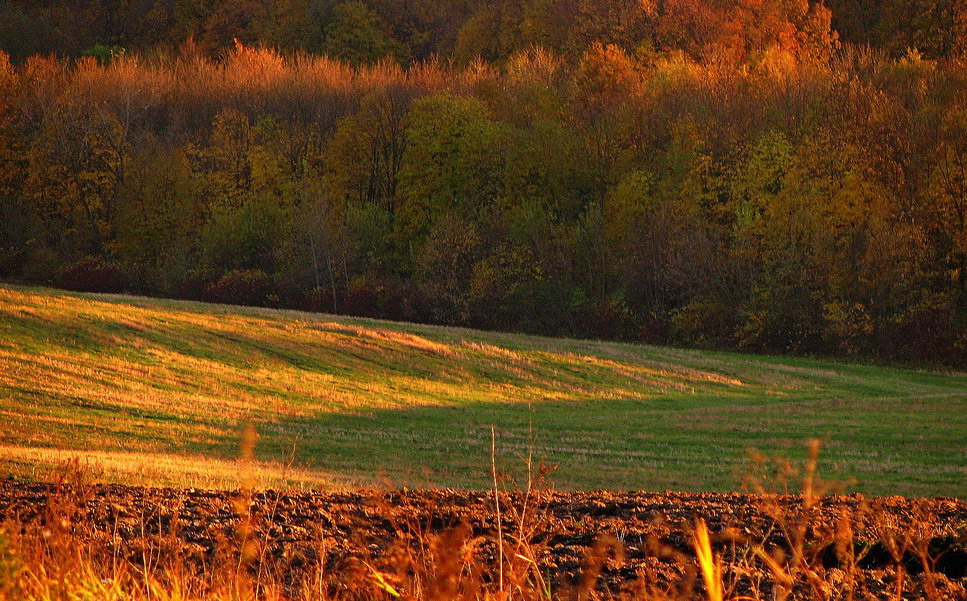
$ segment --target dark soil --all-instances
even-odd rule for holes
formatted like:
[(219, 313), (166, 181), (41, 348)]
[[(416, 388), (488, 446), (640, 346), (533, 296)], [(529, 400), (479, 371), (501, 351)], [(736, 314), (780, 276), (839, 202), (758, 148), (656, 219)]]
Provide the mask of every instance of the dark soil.
[[(696, 581), (692, 533), (697, 518), (707, 521), (714, 547), (730, 563), (757, 566), (761, 575), (726, 568), (726, 584), (738, 592), (771, 590), (771, 576), (752, 551), (760, 546), (787, 564), (797, 546), (804, 554), (802, 565), (822, 579), (807, 585), (837, 598), (837, 592), (856, 587), (862, 597), (892, 598), (899, 589), (903, 598), (936, 597), (967, 600), (967, 502), (951, 498), (914, 500), (897, 497), (870, 499), (858, 495), (825, 497), (809, 508), (801, 496), (598, 492), (564, 493), (542, 492), (530, 496), (514, 492), (501, 497), (502, 529), (506, 540), (523, 540), (535, 551), (544, 574), (549, 574), (556, 590), (564, 590), (588, 567), (587, 558), (597, 541), (602, 572), (598, 588), (616, 592), (644, 579), (665, 586)], [(252, 540), (259, 544), (258, 559), (290, 583), (321, 562), (331, 571), (358, 558), (392, 571), (392, 555), (404, 549), (417, 554), (435, 536), (461, 528), (468, 538), (478, 538), (481, 562), (493, 562), (497, 524), (493, 493), (445, 490), (339, 493), (261, 491), (251, 494), (185, 489), (152, 489), (111, 485), (67, 486), (0, 482), (0, 521), (25, 532), (36, 527), (66, 527), (71, 535), (115, 555), (135, 559), (172, 553), (203, 570), (219, 554), (238, 547), (246, 507), (250, 507)]]

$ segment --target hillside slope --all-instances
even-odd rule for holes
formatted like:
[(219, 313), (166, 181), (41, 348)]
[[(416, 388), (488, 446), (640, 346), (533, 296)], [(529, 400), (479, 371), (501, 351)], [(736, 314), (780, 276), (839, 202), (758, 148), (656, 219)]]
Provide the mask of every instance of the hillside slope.
[(80, 452), (109, 479), (144, 484), (236, 486), (235, 459), (244, 423), (253, 423), (258, 431), (256, 476), (262, 485), (488, 487), (492, 425), (497, 433), (498, 460), (507, 472), (521, 474), (527, 452), (558, 466), (552, 481), (561, 488), (736, 490), (750, 448), (790, 456), (801, 455), (807, 438), (823, 438), (822, 473), (840, 480), (856, 479), (849, 489), (878, 494), (967, 496), (967, 374), (939, 374), (838, 363), (523, 336), (311, 314), (104, 295), (85, 295), (5, 286), (0, 291), (0, 476), (50, 478), (52, 466)]

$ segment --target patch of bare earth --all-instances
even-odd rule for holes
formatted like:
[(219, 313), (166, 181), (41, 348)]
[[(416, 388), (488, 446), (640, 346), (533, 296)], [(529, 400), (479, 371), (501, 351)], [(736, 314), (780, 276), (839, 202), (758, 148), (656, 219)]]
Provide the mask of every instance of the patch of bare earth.
[[(597, 492), (563, 493), (544, 491), (500, 495), (500, 535), (504, 537), (505, 558), (525, 546), (557, 595), (581, 587), (581, 578), (592, 574), (598, 594), (615, 597), (636, 590), (701, 591), (701, 574), (696, 563), (693, 535), (698, 518), (708, 523), (713, 549), (724, 559), (723, 581), (733, 596), (748, 595), (772, 599), (779, 591), (793, 599), (846, 598), (967, 599), (967, 503), (957, 499), (866, 498), (858, 495), (823, 497), (813, 502), (801, 496)], [(157, 565), (175, 562), (202, 572), (217, 563), (216, 556), (235, 553), (246, 543), (253, 547), (251, 569), (295, 588), (321, 566), (334, 587), (352, 588), (381, 573), (391, 580), (403, 554), (440, 557), (439, 545), (450, 544), (454, 553), (474, 553), (489, 582), (497, 578), (498, 522), (493, 493), (443, 490), (337, 493), (260, 491), (250, 494), (189, 489), (155, 489), (109, 485), (77, 487), (0, 482), (0, 522), (25, 531), (57, 520), (78, 543), (113, 557)]]

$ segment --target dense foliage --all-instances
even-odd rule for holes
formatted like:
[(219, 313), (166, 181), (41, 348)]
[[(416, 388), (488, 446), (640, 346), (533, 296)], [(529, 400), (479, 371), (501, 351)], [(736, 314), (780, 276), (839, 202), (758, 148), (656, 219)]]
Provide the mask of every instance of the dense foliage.
[(915, 47), (928, 58), (939, 58), (967, 50), (967, 8), (962, 0), (828, 0), (821, 7), (813, 0), (49, 0), (0, 0), (0, 45), (17, 60), (41, 53), (105, 55), (114, 47), (140, 51), (177, 47), (192, 38), (208, 55), (222, 55), (236, 41), (287, 50), (298, 49), (360, 63), (390, 54), (405, 63), (442, 55), (466, 62), (478, 56), (498, 61), (537, 44), (556, 53), (581, 54), (592, 41), (618, 45), (632, 55), (683, 49), (695, 58), (706, 54), (710, 42), (736, 50), (778, 33), (788, 40), (803, 35), (823, 34), (829, 30), (829, 19), (842, 42), (881, 48), (896, 57)]
[(101, 290), (110, 289), (504, 329), (783, 352), (837, 354), (967, 365), (967, 65), (962, 56), (964, 12), (959, 3), (894, 1), (821, 5), (802, 0), (654, 1), (535, 0), (492, 3), (377, 0), (330, 5), (326, 0), (98, 2), (65, 0), (50, 3), (0, 2), (0, 100), (0, 277)]

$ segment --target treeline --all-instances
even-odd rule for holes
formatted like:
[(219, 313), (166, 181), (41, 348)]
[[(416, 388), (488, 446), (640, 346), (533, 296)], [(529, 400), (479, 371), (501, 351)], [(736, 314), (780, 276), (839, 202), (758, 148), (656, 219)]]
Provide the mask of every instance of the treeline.
[[(829, 20), (842, 43), (871, 46), (897, 58), (913, 47), (928, 58), (942, 58), (967, 51), (967, 7), (962, 0), (826, 0), (825, 5), (807, 0), (115, 0), (0, 0), (0, 45), (18, 61), (35, 54), (98, 55), (121, 49), (138, 52), (176, 49), (190, 39), (209, 57), (222, 57), (236, 43), (321, 54), (355, 63), (391, 57), (405, 65), (441, 55), (465, 63), (478, 57), (497, 62), (536, 45), (564, 55), (578, 56), (593, 42), (617, 45), (630, 55), (645, 56), (679, 49), (696, 59), (706, 57), (711, 46), (726, 47), (726, 55), (764, 30), (774, 30), (792, 15), (793, 26)], [(789, 27), (784, 35), (797, 35)]]
[(620, 46), (593, 43), (574, 56), (537, 48), (513, 53), (498, 65), (477, 60), (464, 67), (443, 61), (359, 64), (238, 45), (217, 60), (190, 43), (173, 56), (126, 54), (105, 60), (32, 57), (19, 64), (0, 59), (0, 277), (80, 289), (131, 292), (533, 332), (764, 351), (845, 355), (967, 365), (967, 63), (956, 58), (931, 60), (914, 51), (894, 59), (881, 51), (839, 47), (822, 7), (792, 3), (785, 14), (728, 36), (724, 19), (702, 49), (633, 54)]

